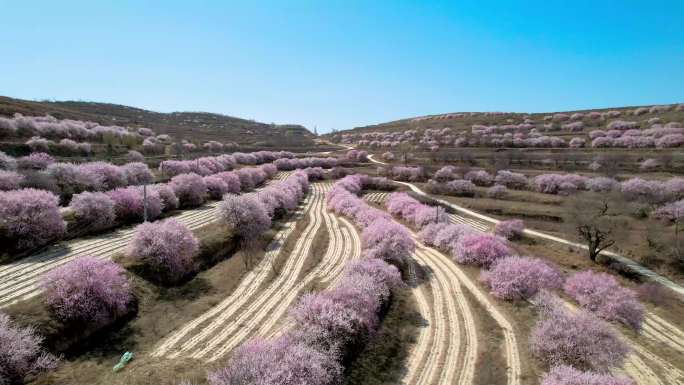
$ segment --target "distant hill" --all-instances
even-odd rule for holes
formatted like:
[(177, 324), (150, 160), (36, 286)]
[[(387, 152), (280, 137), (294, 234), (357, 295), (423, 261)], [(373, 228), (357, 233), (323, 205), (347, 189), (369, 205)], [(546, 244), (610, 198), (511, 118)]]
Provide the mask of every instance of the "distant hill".
[(241, 145), (248, 145), (264, 147), (308, 147), (313, 145), (315, 136), (301, 125), (288, 124), (280, 125), (263, 123), (219, 114), (202, 112), (183, 112), (161, 113), (128, 106), (104, 103), (75, 101), (30, 101), (0, 96), (0, 116), (11, 116), (16, 113), (27, 115), (43, 115), (48, 114), (60, 119), (71, 119), (91, 121), (104, 125), (114, 125), (152, 128), (157, 134), (169, 134), (178, 140), (183, 139), (214, 140), (225, 142), (233, 141)]
[(593, 109), (539, 113), (484, 112), (460, 112), (430, 115), (408, 118), (372, 125), (356, 127), (352, 129), (333, 132), (325, 136), (330, 136), (336, 134), (374, 132), (389, 132), (410, 130), (414, 129), (420, 131), (427, 129), (440, 129), (447, 127), (469, 131), (472, 125), (477, 124), (489, 125), (496, 124), (521, 123), (526, 118), (540, 123), (544, 123), (544, 117), (559, 113), (564, 114), (595, 112), (604, 113), (611, 111), (620, 111), (620, 115), (614, 119), (642, 119), (646, 116), (661, 116), (677, 120), (681, 119), (681, 111), (677, 104), (672, 104), (670, 110), (666, 112), (648, 113), (639, 117), (629, 114), (635, 109), (641, 106), (635, 106)]

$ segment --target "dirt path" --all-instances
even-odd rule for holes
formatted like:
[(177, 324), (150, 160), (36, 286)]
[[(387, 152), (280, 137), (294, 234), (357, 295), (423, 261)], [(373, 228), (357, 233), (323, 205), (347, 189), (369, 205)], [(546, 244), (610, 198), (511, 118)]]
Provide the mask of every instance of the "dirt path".
[[(664, 277), (636, 262), (619, 254), (605, 250), (601, 253), (606, 255), (624, 264), (637, 273), (664, 286), (669, 288), (679, 295), (680, 300), (684, 301), (684, 287)], [(479, 213), (441, 199), (430, 197), (438, 202), (477, 220), (478, 219), (484, 224), (491, 226), (497, 224), (499, 220)], [(587, 249), (586, 245), (581, 244), (557, 237), (532, 229), (525, 229), (524, 233), (531, 236), (548, 240), (582, 249)], [(396, 182), (407, 186), (420, 195), (431, 196), (413, 184), (405, 182)], [(387, 163), (374, 159), (374, 155), (369, 155), (369, 160), (374, 163), (382, 165), (388, 165)], [(341, 145), (343, 147), (353, 149), (352, 147)]]
[[(54, 245), (39, 253), (5, 265), (0, 266), (0, 308), (5, 307), (17, 302), (36, 296), (41, 292), (40, 283), (42, 275), (80, 256), (88, 255), (103, 259), (108, 259), (117, 254), (122, 252), (134, 235), (135, 226), (86, 239), (79, 239)], [(196, 209), (186, 210), (172, 217), (187, 226), (191, 230), (195, 230), (217, 220), (218, 208), (220, 201), (215, 201)], [(287, 172), (281, 172), (269, 183), (286, 178), (291, 173)]]
[[(324, 197), (331, 184), (312, 184), (311, 205), (308, 211), (309, 223), (298, 239), (293, 251), (275, 279), (257, 291), (235, 293), (224, 302), (231, 302), (231, 305), (219, 305), (173, 334), (154, 351), (152, 355), (174, 357), (183, 355), (207, 361), (214, 361), (224, 356), (252, 335), (271, 336), (286, 327), (283, 323), (287, 310), (309, 284), (316, 280), (328, 284), (340, 276), (345, 262), (360, 255), (360, 240), (352, 236), (346, 225), (324, 208)], [(325, 226), (329, 233), (329, 244), (320, 262), (310, 271), (300, 278), (314, 239), (321, 226)], [(266, 277), (249, 281), (252, 287), (259, 287)]]
[(284, 243), (294, 230), (299, 219), (311, 211), (314, 202), (310, 194), (305, 200), (301, 211), (297, 212), (288, 222), (284, 224), (268, 247), (266, 254), (257, 266), (245, 276), (230, 296), (223, 301), (170, 335), (159, 344), (151, 354), (158, 357), (166, 356), (177, 357), (181, 352), (179, 344), (185, 338), (189, 336), (199, 328), (224, 313), (231, 314), (239, 309), (247, 300), (252, 297), (266, 280), (271, 272), (271, 266), (277, 258)]
[[(426, 327), (422, 328), (417, 341), (408, 358), (406, 374), (403, 381), (405, 385), (450, 384), (467, 385), (473, 382), (476, 367), (478, 340), (473, 314), (467, 299), (462, 290), (461, 278), (454, 275), (450, 261), (434, 249), (423, 246), (414, 233), (417, 249), (413, 256), (414, 260), (409, 266), (409, 280), (421, 314), (427, 322)], [(415, 263), (419, 264), (420, 269), (427, 272), (427, 284), (415, 285)], [(371, 193), (364, 196), (367, 201), (382, 204), (388, 193)], [(513, 355), (517, 358), (517, 346)], [(513, 357), (510, 361), (516, 361)]]
[[(601, 253), (627, 265), (630, 269), (646, 278), (659, 283), (677, 293), (680, 300), (684, 301), (684, 287), (683, 287), (636, 262), (619, 254), (605, 250)], [(402, 182), (396, 182), (407, 186), (419, 195), (428, 196), (441, 204), (448, 206), (469, 216), (471, 221), (479, 222), (481, 225), (490, 227), (500, 221), (444, 200), (432, 197), (416, 186), (410, 183)], [(547, 240), (566, 245), (580, 249), (587, 249), (586, 245), (574, 242), (535, 230), (531, 229), (525, 229), (524, 233), (530, 236)]]

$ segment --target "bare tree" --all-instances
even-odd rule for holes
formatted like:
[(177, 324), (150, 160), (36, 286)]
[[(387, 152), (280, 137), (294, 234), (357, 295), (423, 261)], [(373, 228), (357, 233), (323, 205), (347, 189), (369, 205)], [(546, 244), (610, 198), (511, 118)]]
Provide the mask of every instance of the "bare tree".
[(616, 211), (620, 200), (615, 194), (581, 194), (569, 198), (567, 202), (567, 211), (569, 214), (568, 223), (588, 249), (588, 257), (595, 262), (599, 254), (604, 250), (614, 245), (619, 234), (617, 232), (623, 222)]

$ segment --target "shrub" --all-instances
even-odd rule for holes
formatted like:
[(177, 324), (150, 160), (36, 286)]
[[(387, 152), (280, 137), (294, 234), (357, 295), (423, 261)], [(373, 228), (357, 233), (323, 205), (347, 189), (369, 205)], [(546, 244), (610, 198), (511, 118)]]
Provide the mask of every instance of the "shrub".
[(585, 147), (586, 143), (586, 140), (583, 138), (575, 137), (571, 139), (569, 143), (569, 147), (574, 148), (580, 148)]
[(73, 196), (69, 206), (73, 210), (76, 222), (80, 226), (88, 227), (93, 230), (98, 230), (105, 229), (114, 225), (116, 218), (115, 207), (115, 203), (107, 194), (98, 192), (93, 193), (89, 192), (84, 192)]
[(648, 171), (652, 171), (660, 167), (661, 165), (659, 161), (657, 159), (649, 158), (650, 159), (646, 159), (640, 163), (640, 169), (643, 170)]
[(438, 233), (450, 224), (442, 222), (438, 222), (436, 223), (431, 223), (422, 228), (418, 235), (422, 242), (429, 246), (435, 246), (435, 239)]
[(607, 192), (615, 190), (619, 188), (620, 184), (615, 180), (611, 178), (605, 177), (597, 177), (589, 179), (586, 183), (586, 187), (590, 190), (596, 192)]
[(489, 173), (483, 170), (479, 170), (477, 171), (471, 171), (465, 174), (464, 179), (468, 180), (478, 186), (489, 186), (493, 183), (494, 179)]
[(34, 152), (27, 156), (22, 157), (17, 159), (17, 163), (18, 167), (22, 169), (41, 170), (45, 169), (51, 164), (55, 162), (54, 158), (46, 153), (40, 152)]
[[(142, 186), (130, 186), (109, 191), (106, 193), (114, 203), (115, 211), (117, 220), (122, 222), (137, 221), (144, 219), (145, 206), (144, 205), (144, 192)], [(163, 207), (160, 196), (156, 189), (152, 188), (147, 188), (147, 217), (150, 221), (160, 216)]]
[(425, 205), (421, 205), (415, 212), (413, 219), (415, 226), (420, 229), (429, 224), (434, 223), (449, 223), (449, 217), (444, 208), (437, 206), (432, 207)]
[(294, 321), (297, 338), (324, 351), (342, 351), (347, 347), (358, 343), (367, 336), (378, 325), (378, 318), (377, 311), (380, 306), (375, 290), (379, 290), (371, 279), (367, 278), (355, 283), (340, 284), (333, 289), (315, 294), (304, 295), (290, 311), (289, 316)]
[(122, 166), (121, 167), (126, 177), (127, 183), (130, 185), (137, 185), (148, 184), (153, 183), (154, 177), (148, 167), (145, 163), (137, 162), (132, 163), (128, 163)]
[(68, 197), (76, 193), (84, 191), (102, 190), (102, 180), (101, 176), (90, 172), (85, 172), (77, 166), (71, 163), (55, 163), (47, 166), (47, 174), (53, 178), (62, 195)]
[(665, 198), (668, 200), (673, 200), (684, 199), (684, 178), (678, 177), (674, 177), (664, 182)]
[(533, 329), (530, 336), (530, 348), (533, 354), (547, 366), (562, 365), (570, 365), (583, 370), (592, 370), (605, 371), (614, 367), (621, 367), (625, 357), (630, 350), (627, 346), (607, 324), (589, 313), (582, 310), (572, 313), (558, 305), (551, 305), (545, 310)]
[(684, 145), (684, 134), (669, 134), (661, 137), (655, 141), (655, 146), (658, 148), (668, 148), (679, 147)]
[(469, 197), (475, 196), (475, 184), (468, 180), (454, 180), (447, 183), (446, 186), (447, 190), (450, 195)]
[(164, 211), (176, 210), (179, 206), (179, 201), (171, 187), (167, 184), (157, 184), (152, 187), (156, 191), (160, 198), (162, 205)]
[(541, 260), (536, 258), (522, 257), (513, 256), (501, 259), (494, 263), (491, 269), (482, 273), (480, 279), (490, 290), (491, 294), (498, 298), (507, 300), (524, 299), (529, 299), (536, 295), (541, 289), (554, 290), (561, 288), (563, 279), (557, 270)]
[(139, 151), (129, 150), (126, 157), (128, 161), (129, 162), (145, 162), (145, 158)]
[(455, 245), (464, 235), (469, 234), (473, 232), (472, 228), (466, 225), (456, 224), (449, 224), (438, 231), (434, 237), (434, 246), (440, 249), (448, 252), (452, 252)]
[(119, 187), (126, 186), (127, 182), (126, 175), (123, 169), (117, 166), (104, 162), (92, 162), (88, 163), (85, 163), (78, 166), (79, 170), (83, 173), (93, 175), (93, 178), (97, 178), (101, 183), (104, 190), (110, 190)]
[(458, 263), (467, 264), (473, 264), (487, 268), (497, 260), (511, 255), (511, 252), (501, 239), (495, 236), (488, 234), (466, 234), (461, 237), (453, 248), (454, 258)]
[(394, 154), (391, 152), (386, 152), (382, 154), (382, 158), (386, 161), (393, 161), (395, 158)]
[(516, 219), (512, 219), (514, 220), (501, 221), (497, 223), (494, 230), (494, 234), (503, 238), (510, 240), (514, 239), (518, 239), (522, 236), (524, 228), (524, 224), (522, 220)]
[(221, 219), (229, 228), (242, 241), (249, 241), (253, 240), (269, 229), (271, 225), (271, 220), (263, 203), (253, 194), (239, 196), (226, 194), (219, 206), (219, 215)]
[(215, 175), (217, 177), (223, 180), (226, 184), (227, 189), (226, 193), (237, 194), (241, 191), (241, 186), (239, 177), (233, 172), (228, 171), (226, 172), (222, 172)]
[(527, 178), (524, 174), (512, 172), (507, 170), (503, 170), (498, 172), (495, 178), (496, 185), (502, 185), (509, 188), (518, 189), (524, 189), (528, 184)]
[(505, 186), (499, 185), (498, 184), (488, 188), (487, 192), (487, 196), (490, 198), (495, 199), (500, 199), (506, 196), (508, 190)]
[(1, 151), (0, 152), (0, 170), (2, 170), (13, 171), (17, 169), (17, 161), (12, 157)]
[(203, 180), (207, 188), (207, 191), (210, 197), (217, 200), (222, 198), (222, 196), (228, 192), (228, 186), (226, 182), (222, 178), (215, 176), (204, 176)]
[(445, 166), (434, 173), (433, 179), (439, 182), (440, 182), (444, 183), (456, 178), (456, 176), (457, 176), (455, 167), (451, 166)]
[(207, 187), (202, 178), (202, 177), (194, 173), (187, 173), (183, 174), (177, 175), (171, 179), (170, 186), (179, 200), (181, 207), (193, 207), (198, 206), (204, 203), (207, 192)]
[(564, 291), (583, 307), (595, 313), (600, 317), (607, 320), (620, 322), (636, 330), (640, 329), (644, 314), (644, 308), (638, 301), (633, 291), (622, 287), (613, 277), (605, 273), (595, 273), (591, 271), (577, 272), (565, 281)]
[(660, 203), (663, 199), (663, 190), (662, 186), (659, 182), (649, 181), (639, 178), (632, 178), (623, 182), (622, 182), (620, 187), (622, 192), (626, 199), (634, 201), (639, 201), (647, 203)]
[(14, 190), (18, 189), (25, 179), (23, 175), (13, 171), (8, 171), (0, 170), (0, 191), (5, 191)]
[(24, 143), (32, 150), (30, 151), (35, 151), (48, 152), (51, 146), (56, 144), (52, 141), (38, 136), (34, 136)]
[(42, 338), (31, 328), (23, 328), (18, 326), (5, 314), (0, 313), (0, 384), (23, 384), (30, 377), (49, 370), (55, 369), (58, 362), (56, 358), (41, 348)]
[(584, 372), (567, 365), (553, 366), (550, 372), (545, 374), (542, 378), (541, 385), (635, 385), (634, 381), (626, 377), (590, 371)]
[(535, 177), (532, 183), (534, 189), (538, 192), (550, 194), (560, 194), (567, 195), (576, 191), (576, 190), (585, 188), (586, 184), (587, 178), (576, 174), (543, 174)]
[(24, 189), (0, 192), (0, 231), (4, 232), (7, 237), (15, 242), (17, 248), (26, 249), (44, 245), (63, 236), (66, 229), (65, 223), (60, 215), (57, 196), (47, 191), (27, 188)]
[(136, 227), (134, 236), (127, 250), (127, 255), (141, 263), (147, 268), (160, 276), (162, 281), (173, 283), (177, 282), (194, 269), (193, 258), (198, 249), (198, 240), (188, 228), (177, 220), (171, 218), (161, 221), (142, 224)]
[(411, 220), (415, 215), (416, 211), (421, 205), (418, 201), (414, 199), (407, 194), (398, 192), (390, 194), (385, 203), (388, 211), (391, 215), (398, 216), (405, 220)]
[(364, 228), (361, 235), (364, 248), (364, 255), (369, 258), (376, 258), (388, 261), (393, 261), (403, 262), (415, 250), (415, 245), (410, 235), (404, 226), (388, 220), (378, 219)]
[(226, 367), (213, 372), (208, 375), (208, 384), (213, 385), (227, 385), (248, 384), (271, 385), (289, 384), (310, 385), (331, 385), (340, 382), (342, 377), (342, 366), (336, 362), (333, 355), (323, 352), (285, 335), (270, 341), (259, 339), (252, 340), (239, 347), (231, 358)]
[(65, 323), (76, 323), (98, 327), (109, 324), (127, 312), (132, 298), (131, 289), (122, 267), (111, 261), (103, 260), (89, 256), (82, 256), (67, 263), (49, 272), (44, 276), (42, 284), (45, 289), (46, 304), (55, 317)]

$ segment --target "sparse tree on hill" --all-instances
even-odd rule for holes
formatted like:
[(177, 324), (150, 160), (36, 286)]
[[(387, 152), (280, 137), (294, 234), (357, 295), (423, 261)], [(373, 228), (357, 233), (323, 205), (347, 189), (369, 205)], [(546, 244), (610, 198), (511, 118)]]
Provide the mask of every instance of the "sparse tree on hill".
[(602, 251), (615, 244), (617, 235), (616, 232), (621, 222), (612, 210), (619, 204), (619, 197), (615, 194), (591, 194), (591, 196), (583, 198), (575, 196), (569, 197), (567, 205), (567, 209), (569, 216), (568, 224), (576, 231), (581, 241), (585, 243), (588, 249), (588, 256), (592, 261), (596, 261), (597, 257)]

